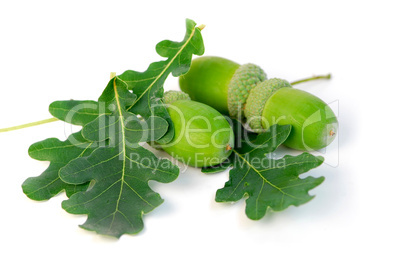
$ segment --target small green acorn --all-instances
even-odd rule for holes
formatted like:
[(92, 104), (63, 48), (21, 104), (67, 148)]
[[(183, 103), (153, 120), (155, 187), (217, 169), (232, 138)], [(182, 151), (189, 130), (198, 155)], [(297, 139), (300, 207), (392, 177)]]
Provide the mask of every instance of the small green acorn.
[(169, 91), (164, 94), (163, 100), (167, 107), (168, 112), (174, 125), (175, 134), (173, 140), (167, 144), (160, 145), (161, 148), (173, 157), (186, 164), (196, 167), (205, 167), (219, 164), (226, 160), (231, 153), (234, 142), (234, 134), (229, 123), (222, 114), (213, 108), (202, 103), (190, 100), (189, 96), (183, 92), (173, 91)]
[(291, 148), (308, 151), (321, 149), (329, 145), (334, 139), (337, 132), (338, 124), (335, 114), (327, 104), (317, 97), (304, 91), (293, 89), (291, 84), (285, 80), (274, 78), (268, 79), (262, 69), (255, 65), (249, 64), (241, 66), (229, 60), (218, 57), (199, 57), (193, 61), (188, 73), (181, 76), (179, 80), (181, 89), (188, 94), (192, 100), (199, 101), (209, 105), (230, 116), (239, 119), (245, 119), (249, 127), (255, 132), (262, 132), (267, 129), (273, 124), (292, 124), (291, 134), (283, 144)]
[(338, 128), (338, 122), (334, 113), (327, 104), (317, 97), (307, 92), (289, 87), (285, 87), (276, 91), (267, 101), (263, 109), (262, 118), (262, 125), (265, 130), (271, 125), (276, 124), (284, 125), (288, 124), (292, 125), (292, 129), (290, 135), (284, 143), (288, 147), (300, 150), (318, 150), (323, 148), (330, 144), (335, 138)]
[(250, 64), (240, 65), (227, 59), (219, 57), (206, 56), (197, 58), (193, 60), (189, 72), (179, 78), (179, 82), (181, 90), (189, 95), (192, 100), (198, 101), (211, 106), (222, 113), (236, 118), (243, 117), (243, 112), (249, 92), (259, 83), (267, 79), (266, 75), (262, 69), (256, 65)]
[(261, 132), (268, 128), (263, 128), (262, 123), (262, 117), (264, 108), (267, 101), (275, 92), (281, 88), (286, 87), (291, 87), (290, 83), (285, 80), (274, 78), (259, 83), (256, 87), (251, 90), (246, 102), (244, 113), (250, 127), (252, 129), (256, 132)]

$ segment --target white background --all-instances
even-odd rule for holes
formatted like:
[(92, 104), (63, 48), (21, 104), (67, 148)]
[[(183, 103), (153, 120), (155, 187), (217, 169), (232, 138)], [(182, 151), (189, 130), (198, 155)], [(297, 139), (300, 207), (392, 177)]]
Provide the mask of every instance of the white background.
[[(203, 32), (207, 55), (222, 56), (243, 64), (250, 62), (260, 65), (270, 77), (280, 77), (290, 81), (316, 74), (332, 73), (333, 80), (302, 84), (298, 88), (311, 92), (327, 102), (339, 104), (340, 140), (325, 153), (332, 161), (307, 174), (326, 177), (324, 183), (310, 192), (316, 196), (311, 202), (276, 213), (270, 213), (261, 221), (250, 221), (244, 214), (244, 200), (231, 205), (214, 203), (214, 192), (223, 186), (229, 173), (205, 176), (198, 169), (187, 169), (175, 182), (165, 185), (152, 182), (152, 186), (166, 201), (145, 217), (145, 229), (137, 235), (124, 235), (118, 240), (107, 238), (78, 228), (86, 217), (71, 215), (62, 210), (60, 204), (66, 197), (62, 194), (46, 202), (34, 202), (21, 192), (21, 185), (27, 177), (39, 175), (49, 164), (31, 159), (26, 152), (30, 144), (49, 137), (65, 139), (70, 130), (68, 125), (58, 122), (8, 133), (0, 133), (0, 246), (0, 268), (196, 268), (352, 268), (368, 266), (386, 268), (401, 268), (401, 194), (402, 190), (400, 100), (402, 66), (401, 17), (398, 1), (193, 1), (17, 1), (0, 1), (0, 67), (1, 85), (0, 128), (7, 127), (49, 118), (48, 105), (55, 100), (78, 99), (96, 99), (107, 84), (110, 71), (121, 73), (128, 69), (144, 71), (150, 62), (161, 60), (154, 50), (156, 43), (165, 39), (180, 41), (184, 35), (186, 17), (207, 25)], [(169, 78), (164, 89), (178, 89), (177, 78)]]

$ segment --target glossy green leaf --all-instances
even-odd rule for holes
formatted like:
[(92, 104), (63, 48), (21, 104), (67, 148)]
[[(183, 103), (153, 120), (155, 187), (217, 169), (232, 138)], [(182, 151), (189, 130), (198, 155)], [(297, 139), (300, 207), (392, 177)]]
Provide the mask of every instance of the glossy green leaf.
[(136, 99), (135, 95), (128, 90), (126, 83), (116, 76), (109, 83), (98, 101), (103, 104), (107, 112), (83, 127), (82, 133), (85, 138), (92, 141), (109, 140), (108, 145), (95, 150), (88, 156), (75, 159), (60, 170), (60, 175), (63, 181), (69, 184), (88, 184), (91, 180), (95, 180), (93, 186), (85, 192), (80, 192), (73, 195), (61, 205), (68, 213), (88, 215), (87, 221), (80, 227), (103, 234), (118, 237), (124, 234), (133, 234), (142, 230), (143, 226), (142, 215), (152, 210), (163, 202), (162, 198), (149, 187), (148, 181), (153, 180), (164, 183), (170, 182), (177, 178), (180, 169), (167, 160), (158, 158), (151, 152), (140, 146), (139, 142), (146, 142), (158, 139), (166, 133), (169, 124), (162, 118), (154, 116), (143, 122), (134, 114), (127, 110)]
[[(186, 33), (183, 41), (177, 42), (166, 40), (162, 41), (156, 45), (156, 50), (159, 55), (167, 58), (167, 60), (151, 63), (145, 72), (140, 72), (129, 70), (120, 75), (119, 78), (126, 82), (128, 87), (137, 97), (136, 101), (132, 104), (130, 111), (140, 115), (146, 119), (153, 115), (162, 117), (169, 122), (170, 128), (172, 123), (165, 107), (161, 101), (164, 92), (163, 85), (168, 75), (179, 76), (187, 72), (190, 67), (193, 54), (201, 56), (204, 52), (204, 46), (201, 31), (193, 20), (186, 19)], [(171, 127), (163, 138), (158, 141), (160, 143), (167, 143), (174, 137), (174, 129)]]
[(319, 166), (323, 161), (323, 157), (316, 157), (308, 153), (303, 153), (297, 156), (291, 156), (287, 155), (280, 159), (272, 159), (266, 156), (271, 153), (286, 140), (292, 127), (288, 125), (283, 126), (273, 125), (267, 132), (259, 134), (254, 141), (247, 141), (243, 140), (234, 150), (229, 160), (232, 167), (229, 173), (229, 179), (225, 184), (225, 186), (217, 191), (215, 200), (218, 202), (232, 202), (237, 201), (246, 196), (246, 215), (251, 219), (256, 220), (260, 219), (265, 215), (268, 208), (274, 211), (280, 211), (285, 209), (291, 205), (296, 206), (303, 204), (313, 199), (307, 192), (323, 182), (324, 177), (316, 178), (309, 176), (301, 180), (299, 175)]
[(162, 41), (156, 47), (156, 52), (167, 60), (150, 64), (146, 72), (127, 71), (111, 80), (97, 102), (93, 101), (58, 101), (51, 104), (49, 110), (54, 117), (69, 123), (83, 126), (82, 131), (71, 135), (65, 142), (52, 138), (33, 144), (30, 149), (30, 154), (33, 158), (50, 162), (48, 169), (38, 177), (27, 179), (23, 185), (24, 192), (33, 199), (40, 200), (48, 199), (65, 189), (69, 198), (61, 204), (65, 210), (74, 214), (88, 214), (88, 219), (81, 227), (103, 234), (119, 237), (123, 234), (131, 234), (139, 232), (143, 227), (143, 214), (149, 212), (162, 203), (163, 199), (149, 187), (148, 182), (152, 180), (164, 183), (170, 182), (177, 178), (180, 169), (167, 160), (158, 158), (151, 152), (141, 146), (144, 142), (156, 141), (160, 143), (169, 142), (175, 134), (169, 129), (172, 125), (169, 115), (162, 103), (163, 85), (168, 75), (178, 76), (188, 71), (193, 54), (201, 55), (205, 51), (200, 31), (192, 20), (186, 20), (186, 34), (182, 42)]
[[(68, 184), (62, 181), (59, 176), (59, 170), (72, 160), (76, 158), (89, 155), (97, 146), (97, 143), (90, 142), (82, 137), (81, 132), (77, 132), (69, 136), (67, 140), (61, 141), (55, 138), (51, 138), (32, 144), (28, 151), (29, 155), (34, 159), (42, 161), (49, 161), (50, 163), (47, 169), (40, 176), (27, 178), (22, 185), (23, 192), (31, 199), (36, 200), (48, 200), (64, 190), (65, 190), (68, 197), (77, 192), (87, 190), (88, 183), (77, 185)], [(94, 120), (98, 115), (98, 106), (97, 102), (91, 101), (77, 101), (70, 100), (66, 101), (58, 101), (51, 104), (49, 110), (54, 117), (67, 122), (78, 125), (84, 125)]]

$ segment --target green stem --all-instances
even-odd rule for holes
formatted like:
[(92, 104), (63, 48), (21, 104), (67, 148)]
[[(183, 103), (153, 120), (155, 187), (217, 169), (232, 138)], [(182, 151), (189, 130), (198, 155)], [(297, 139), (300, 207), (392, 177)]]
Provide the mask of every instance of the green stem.
[(33, 122), (21, 125), (11, 127), (0, 129), (0, 133), (5, 132), (7, 132), (21, 129), (35, 126), (52, 122), (58, 121), (58, 119), (56, 118), (49, 118), (49, 119)]
[(197, 27), (201, 32), (205, 27), (207, 25), (204, 24), (202, 24)]
[(297, 84), (306, 82), (320, 79), (329, 79), (331, 78), (331, 74), (326, 74), (328, 75), (322, 75), (314, 76), (307, 78), (294, 81), (295, 82), (290, 83), (291, 85), (295, 85)]

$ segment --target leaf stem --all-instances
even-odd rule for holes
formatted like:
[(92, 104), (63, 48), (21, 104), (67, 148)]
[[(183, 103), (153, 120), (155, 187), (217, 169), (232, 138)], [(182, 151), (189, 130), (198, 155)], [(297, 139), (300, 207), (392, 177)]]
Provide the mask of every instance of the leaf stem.
[(0, 133), (5, 132), (7, 132), (21, 129), (35, 126), (52, 122), (54, 122), (60, 120), (56, 118), (50, 118), (48, 119), (47, 119), (39, 121), (29, 123), (16, 126), (0, 129)]
[(204, 24), (202, 24), (197, 27), (201, 32), (205, 27), (207, 25)]
[(331, 79), (331, 74), (326, 74), (328, 75), (322, 75), (314, 76), (307, 78), (294, 81), (289, 84), (294, 85), (296, 85), (297, 84), (306, 82), (320, 79)]

